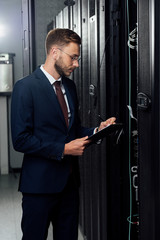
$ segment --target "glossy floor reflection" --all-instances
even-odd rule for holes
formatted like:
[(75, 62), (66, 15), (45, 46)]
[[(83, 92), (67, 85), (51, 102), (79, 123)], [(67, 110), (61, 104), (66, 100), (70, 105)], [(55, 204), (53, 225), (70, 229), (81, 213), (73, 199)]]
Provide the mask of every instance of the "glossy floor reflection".
[[(3, 240), (20, 240), (22, 236), (21, 231), (21, 213), (22, 215), (21, 206), (21, 193), (17, 192), (19, 179), (19, 174), (10, 174), (8, 175), (0, 175), (0, 239)], [(50, 227), (47, 240), (53, 240), (52, 235), (52, 228)], [(83, 238), (79, 236), (79, 240), (82, 240)]]

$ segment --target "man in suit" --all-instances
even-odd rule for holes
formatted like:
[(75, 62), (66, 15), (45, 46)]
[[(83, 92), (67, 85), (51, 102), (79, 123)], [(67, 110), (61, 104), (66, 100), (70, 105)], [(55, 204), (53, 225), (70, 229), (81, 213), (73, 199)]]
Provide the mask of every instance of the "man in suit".
[[(12, 96), (11, 113), (11, 124), (13, 145), (16, 150), (24, 154), (22, 169), (20, 178), (19, 189), (23, 194), (22, 205), (23, 214), (22, 217), (22, 224), (23, 240), (43, 240), (47, 238), (49, 224), (52, 222), (54, 240), (77, 240), (78, 232), (78, 187), (79, 185), (77, 156), (81, 156), (89, 143), (88, 136), (92, 134), (99, 129), (82, 127), (80, 121), (78, 113), (78, 101), (74, 82), (68, 78), (75, 68), (79, 67), (80, 49), (81, 39), (76, 33), (68, 29), (56, 29), (49, 32), (46, 39), (46, 61), (41, 67), (36, 69), (32, 74), (22, 79), (15, 84)], [(110, 118), (100, 124), (99, 130), (114, 122), (116, 118)]]

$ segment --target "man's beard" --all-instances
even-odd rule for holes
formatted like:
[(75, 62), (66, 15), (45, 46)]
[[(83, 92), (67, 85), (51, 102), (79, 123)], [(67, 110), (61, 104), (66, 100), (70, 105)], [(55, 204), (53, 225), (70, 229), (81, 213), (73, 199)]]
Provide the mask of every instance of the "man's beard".
[(56, 63), (55, 64), (55, 68), (57, 72), (60, 76), (66, 76), (66, 75), (61, 66)]
[(55, 62), (55, 66), (54, 64), (55, 69), (60, 76), (65, 76), (69, 77), (74, 70), (74, 68), (70, 66), (70, 69), (68, 65), (68, 67), (63, 64), (63, 59), (61, 58)]

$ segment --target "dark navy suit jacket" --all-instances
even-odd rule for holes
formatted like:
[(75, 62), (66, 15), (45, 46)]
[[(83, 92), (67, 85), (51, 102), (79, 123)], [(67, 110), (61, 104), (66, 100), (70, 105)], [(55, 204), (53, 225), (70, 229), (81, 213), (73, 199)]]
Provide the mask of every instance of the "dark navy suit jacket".
[(78, 113), (78, 102), (75, 84), (73, 81), (65, 77), (62, 80), (66, 93), (71, 113), (70, 123), (68, 129), (65, 123), (64, 117), (55, 93), (53, 87), (42, 71), (38, 68), (30, 75), (20, 80), (15, 84), (12, 96), (11, 111), (11, 125), (13, 145), (16, 151), (24, 153), (23, 163), (20, 180), (19, 190), (28, 193), (54, 193), (62, 191), (67, 182), (67, 180), (71, 170), (71, 165), (73, 171), (76, 171), (78, 162), (76, 157), (70, 156), (62, 158), (65, 143), (69, 142), (77, 138), (91, 135), (93, 132), (93, 128), (86, 128), (82, 127), (80, 121)]

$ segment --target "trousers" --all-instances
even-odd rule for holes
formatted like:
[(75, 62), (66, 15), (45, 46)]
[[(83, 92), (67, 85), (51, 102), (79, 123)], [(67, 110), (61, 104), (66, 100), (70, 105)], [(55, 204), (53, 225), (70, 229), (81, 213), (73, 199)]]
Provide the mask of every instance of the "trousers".
[(78, 240), (78, 226), (79, 204), (79, 195), (78, 188), (73, 184), (72, 177), (70, 177), (66, 186), (63, 191), (59, 193), (47, 194), (43, 194), (23, 193), (22, 202), (22, 219), (21, 226), (23, 235), (21, 240), (46, 240), (47, 238), (49, 225), (52, 224), (53, 228), (53, 240)]

